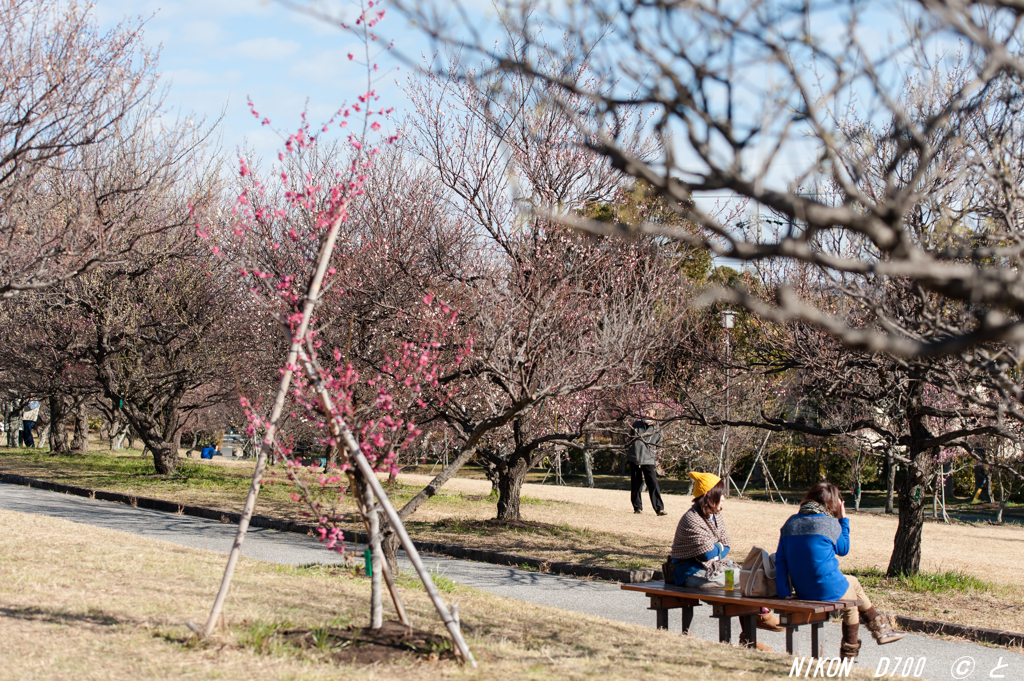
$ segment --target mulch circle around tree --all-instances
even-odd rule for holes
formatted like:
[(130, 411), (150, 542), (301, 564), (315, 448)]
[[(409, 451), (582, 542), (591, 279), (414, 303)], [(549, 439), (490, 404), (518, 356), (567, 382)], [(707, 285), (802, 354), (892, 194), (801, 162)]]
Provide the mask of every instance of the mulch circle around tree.
[(435, 661), (441, 659), (455, 659), (451, 642), (448, 638), (406, 626), (394, 621), (385, 621), (380, 629), (361, 628), (353, 626), (345, 628), (326, 627), (311, 629), (292, 629), (279, 632), (279, 636), (292, 645), (308, 650), (321, 651), (327, 656), (339, 663), (361, 665), (367, 665), (401, 659), (418, 659), (422, 661)]

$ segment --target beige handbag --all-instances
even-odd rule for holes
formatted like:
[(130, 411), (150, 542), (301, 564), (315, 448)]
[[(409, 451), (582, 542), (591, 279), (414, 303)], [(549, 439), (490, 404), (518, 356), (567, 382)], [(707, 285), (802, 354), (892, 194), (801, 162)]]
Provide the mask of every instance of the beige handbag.
[(775, 581), (776, 575), (774, 554), (770, 554), (765, 550), (755, 546), (749, 552), (742, 565), (739, 577), (739, 588), (742, 595), (746, 597), (777, 597)]

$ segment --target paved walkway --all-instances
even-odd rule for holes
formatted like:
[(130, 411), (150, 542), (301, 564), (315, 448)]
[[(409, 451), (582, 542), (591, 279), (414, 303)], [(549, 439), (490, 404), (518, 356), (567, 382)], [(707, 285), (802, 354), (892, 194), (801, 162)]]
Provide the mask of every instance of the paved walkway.
[[(454, 559), (424, 557), (430, 569), (464, 585), (511, 598), (647, 626), (654, 627), (654, 613), (646, 610), (647, 598), (621, 589), (616, 584), (576, 579)], [(229, 550), (236, 530), (234, 525), (169, 514), (24, 487), (0, 484), (0, 508), (49, 516), (226, 554)], [(924, 657), (923, 678), (939, 681), (970, 681), (1003, 678), (1012, 681), (1024, 680), (1024, 656), (1004, 649), (911, 634), (898, 643), (883, 647), (875, 645), (865, 629), (860, 630), (864, 644), (858, 664), (883, 673), (886, 678), (904, 678), (902, 671), (908, 657), (914, 657), (914, 666)], [(243, 550), (245, 556), (265, 561), (295, 565), (337, 562), (336, 554), (326, 551), (311, 537), (256, 528), (249, 531)], [(708, 617), (710, 608), (703, 608), (695, 614), (692, 633), (704, 639), (717, 640), (717, 622)], [(826, 654), (835, 654), (839, 647), (840, 625), (828, 624), (823, 628)], [(778, 650), (784, 650), (784, 634), (759, 631), (759, 639)], [(804, 628), (797, 633), (797, 653), (809, 654), (809, 632)], [(681, 629), (680, 612), (671, 610), (670, 631)], [(889, 657), (887, 673), (884, 655)], [(899, 658), (899, 670), (892, 668)]]

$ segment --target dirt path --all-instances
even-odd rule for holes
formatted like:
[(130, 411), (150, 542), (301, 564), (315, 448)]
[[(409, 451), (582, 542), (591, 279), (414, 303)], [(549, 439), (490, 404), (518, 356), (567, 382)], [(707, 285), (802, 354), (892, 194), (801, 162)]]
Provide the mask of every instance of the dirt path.
[[(522, 492), (525, 498), (563, 503), (553, 504), (523, 503), (521, 511), (524, 519), (646, 538), (664, 544), (667, 553), (679, 518), (689, 507), (691, 498), (678, 495), (663, 495), (668, 516), (656, 517), (650, 507), (646, 493), (644, 515), (633, 515), (627, 491), (525, 484)], [(961, 570), (987, 581), (1024, 586), (1024, 528), (1011, 526), (927, 524), (923, 535), (922, 568), (927, 571)], [(731, 499), (725, 501), (724, 515), (735, 552), (742, 558), (753, 544), (774, 551), (780, 526), (797, 510), (795, 506)], [(851, 552), (840, 561), (843, 568), (887, 567), (897, 525), (897, 517), (860, 513), (851, 515)], [(488, 481), (456, 478), (445, 484), (444, 490), (483, 495), (490, 494), (491, 486)], [(444, 509), (425, 507), (416, 513), (417, 520), (432, 520), (446, 517)], [(402, 484), (425, 485), (431, 478), (425, 475), (399, 474)], [(478, 520), (494, 517), (494, 507), (485, 506), (465, 517)]]

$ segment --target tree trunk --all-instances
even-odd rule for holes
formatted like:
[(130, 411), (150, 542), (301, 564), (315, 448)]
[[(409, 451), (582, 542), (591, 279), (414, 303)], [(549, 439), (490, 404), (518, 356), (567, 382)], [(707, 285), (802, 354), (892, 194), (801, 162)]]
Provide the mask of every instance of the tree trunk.
[(1000, 486), (1001, 498), (997, 516), (996, 522), (1003, 523), (1003, 513), (1008, 501), (1020, 490), (1022, 483), (1015, 486), (1011, 484), (1009, 494), (1005, 493), (1000, 475)]
[(144, 447), (143, 457), (147, 448), (152, 455), (156, 472), (161, 475), (174, 475), (179, 461), (179, 448), (180, 430), (177, 426), (177, 406), (165, 406), (160, 415), (162, 419), (158, 421), (152, 414), (129, 399), (125, 398), (120, 402), (121, 406), (119, 411), (125, 418), (130, 429), (129, 440), (136, 434), (143, 441)]
[(110, 450), (120, 450), (122, 449), (127, 430), (127, 425), (119, 420), (112, 420), (108, 429), (108, 433), (110, 438)]
[(925, 455), (919, 452), (908, 467), (899, 491), (899, 521), (894, 541), (894, 547), (887, 571), (888, 576), (893, 577), (900, 575), (913, 575), (919, 573), (921, 557), (921, 543), (924, 520), (924, 512), (925, 500), (924, 487), (927, 477), (922, 468), (923, 461), (917, 459)]
[(937, 451), (919, 449), (917, 443), (931, 439), (932, 435), (927, 428), (923, 417), (918, 412), (922, 390), (919, 384), (912, 388), (907, 412), (908, 429), (910, 440), (907, 450), (910, 462), (905, 465), (904, 478), (899, 487), (899, 520), (894, 542), (894, 546), (887, 572), (888, 576), (915, 575), (920, 571), (921, 547), (926, 499), (925, 489)]
[[(945, 477), (941, 488), (941, 504), (943, 523), (949, 523), (949, 519), (946, 510), (945, 498), (946, 494), (946, 490)], [(945, 468), (944, 463), (940, 469), (944, 477), (945, 475)]]
[(47, 422), (42, 429), (37, 439), (37, 446), (41, 448), (47, 447), (49, 435), (51, 427), (50, 422)]
[(952, 475), (954, 467), (954, 463), (951, 461), (948, 463), (942, 463), (943, 485), (943, 502), (947, 497), (954, 500), (956, 497), (955, 490), (955, 483)]
[(144, 440), (145, 444), (150, 450), (153, 456), (154, 465), (157, 473), (163, 475), (173, 475), (179, 462), (178, 451), (173, 442), (167, 442), (156, 438)]
[(521, 521), (520, 507), (522, 487), (529, 469), (529, 462), (528, 458), (513, 455), (512, 459), (506, 471), (502, 472), (499, 479), (499, 496), (497, 506), (497, 520), (504, 522), (514, 522)]
[(88, 418), (85, 398), (82, 398), (75, 408), (74, 437), (70, 448), (77, 453), (88, 453), (89, 449), (88, 440)]
[(21, 425), (20, 418), (15, 418), (12, 405), (9, 410), (5, 410), (5, 415), (7, 418), (6, 428), (7, 426), (7, 446), (10, 448), (16, 448), (18, 445), (18, 433)]
[(393, 576), (399, 575), (397, 559), (397, 552), (400, 547), (400, 540), (398, 536), (385, 521), (380, 524), (387, 527), (382, 532), (381, 548), (383, 557), (387, 563)]
[[(986, 494), (989, 503), (993, 502), (995, 499), (993, 492), (992, 475), (993, 472), (990, 466), (986, 465), (986, 472), (985, 476), (986, 482)], [(989, 460), (988, 456), (986, 451), (986, 464)]]
[[(477, 433), (459, 454), (420, 491), (399, 510), (398, 515), (403, 521), (413, 514), (420, 506), (428, 500), (472, 458), (476, 451), (476, 444), (481, 433)], [(381, 522), (383, 538), (382, 547), (384, 558), (393, 569), (392, 574), (398, 574), (397, 565), (397, 551), (400, 545), (399, 539), (385, 519)]]
[(854, 505), (854, 510), (859, 512), (861, 499), (861, 482), (862, 468), (863, 450), (858, 448), (856, 457), (852, 462), (853, 489)]
[(588, 431), (584, 435), (584, 444), (583, 455), (586, 478), (586, 484), (588, 488), (594, 488), (593, 469), (593, 452), (591, 448), (592, 440), (592, 433)]
[(68, 406), (65, 396), (58, 394), (49, 396), (49, 405), (51, 429), (49, 442), (50, 452), (54, 454), (68, 454), (71, 450), (68, 440), (66, 425)]
[(198, 442), (199, 438), (199, 431), (192, 431), (192, 440), (189, 448), (186, 454), (187, 458), (191, 458), (192, 452), (196, 450), (196, 446)]
[(500, 470), (497, 464), (493, 461), (485, 457), (482, 462), (482, 466), (486, 477), (491, 484), (491, 489), (490, 496), (497, 497), (499, 489)]
[(382, 550), (380, 526), (380, 512), (374, 509), (374, 499), (372, 491), (368, 485), (360, 484), (363, 492), (365, 507), (368, 511), (367, 523), (369, 528), (369, 539), (371, 555), (371, 592), (370, 629), (381, 629), (383, 622), (382, 589), (382, 580), (384, 556)]
[(885, 514), (894, 514), (894, 499), (895, 485), (896, 463), (895, 458), (891, 449), (886, 452), (886, 499)]

